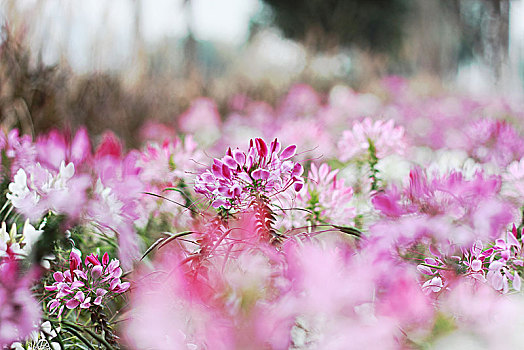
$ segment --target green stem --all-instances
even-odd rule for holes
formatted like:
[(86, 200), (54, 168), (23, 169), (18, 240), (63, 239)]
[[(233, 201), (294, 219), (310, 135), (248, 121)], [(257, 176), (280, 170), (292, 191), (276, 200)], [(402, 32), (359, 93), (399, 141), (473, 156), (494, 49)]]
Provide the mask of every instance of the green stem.
[(378, 190), (377, 177), (378, 170), (375, 168), (378, 162), (378, 158), (377, 158), (375, 145), (371, 139), (368, 139), (369, 147), (369, 164), (371, 173), (370, 177), (372, 181), (371, 186), (371, 190)]
[(51, 326), (57, 335), (56, 337), (61, 349), (63, 350), (65, 349), (62, 338), (60, 333), (55, 326), (53, 322), (49, 321), (51, 325)]
[[(67, 321), (61, 321), (59, 322), (63, 324), (70, 328), (72, 328), (78, 331), (82, 332), (86, 332), (92, 337), (98, 341), (98, 342), (103, 344), (109, 349), (115, 350), (115, 348), (108, 343), (105, 339), (94, 332), (87, 328), (83, 328), (75, 324), (71, 323)], [(43, 319), (51, 321), (50, 319), (45, 318)]]
[(82, 335), (79, 332), (72, 328), (66, 327), (64, 327), (64, 330), (68, 332), (69, 332), (75, 336), (90, 349), (92, 350), (96, 350), (88, 340)]
[(445, 268), (447, 267), (438, 266), (424, 263), (420, 263), (422, 264), (418, 264), (424, 266), (431, 268), (442, 270), (452, 270), (449, 268)]

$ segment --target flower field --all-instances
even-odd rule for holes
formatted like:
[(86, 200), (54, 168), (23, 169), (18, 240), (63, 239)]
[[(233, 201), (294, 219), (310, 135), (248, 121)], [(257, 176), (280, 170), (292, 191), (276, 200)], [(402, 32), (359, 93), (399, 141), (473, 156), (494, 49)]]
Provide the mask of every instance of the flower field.
[(295, 85), (274, 105), (239, 94), (231, 98), (227, 111), (221, 111), (211, 98), (199, 98), (170, 124), (148, 121), (141, 130), (142, 148), (126, 149), (115, 134), (89, 135), (87, 129), (55, 130), (33, 137), (14, 129), (0, 131), (1, 168), (0, 229), (0, 348), (21, 349), (520, 349), (524, 343), (524, 298), (521, 291), (524, 270), (523, 219), (524, 197), (524, 101), (498, 97), (480, 98), (451, 93), (421, 93), (412, 81), (388, 76), (374, 93), (361, 93), (340, 84), (323, 94), (306, 85)]

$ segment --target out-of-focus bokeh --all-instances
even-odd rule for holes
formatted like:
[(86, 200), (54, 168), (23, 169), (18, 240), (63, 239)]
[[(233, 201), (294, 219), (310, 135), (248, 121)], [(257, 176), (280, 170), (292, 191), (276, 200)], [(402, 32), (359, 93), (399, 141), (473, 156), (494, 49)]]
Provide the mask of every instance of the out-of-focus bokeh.
[(226, 111), (239, 94), (274, 104), (295, 82), (308, 83), (321, 93), (341, 83), (360, 91), (373, 91), (380, 78), (389, 75), (402, 75), (419, 82), (420, 89), (436, 92), (449, 87), (475, 94), (522, 94), (524, 82), (524, 1), (519, 0), (241, 0), (94, 0), (81, 2), (72, 0), (2, 0), (0, 4), (1, 33), (0, 54), (0, 117), (3, 124), (20, 127), (24, 132), (39, 133), (57, 127), (75, 128), (85, 124), (94, 136), (111, 128), (131, 146), (136, 146), (145, 122), (153, 120), (174, 125), (174, 119), (190, 106), (192, 99), (203, 96), (216, 100), (219, 111)]

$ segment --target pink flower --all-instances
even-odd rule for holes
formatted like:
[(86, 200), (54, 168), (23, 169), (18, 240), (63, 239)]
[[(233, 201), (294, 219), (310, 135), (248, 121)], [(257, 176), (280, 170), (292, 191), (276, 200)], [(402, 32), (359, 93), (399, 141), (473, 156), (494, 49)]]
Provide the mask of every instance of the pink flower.
[(96, 223), (96, 227), (105, 234), (111, 236), (118, 232), (120, 258), (125, 267), (130, 267), (132, 260), (138, 257), (138, 244), (135, 229), (135, 222), (141, 218), (139, 207), (140, 200), (144, 195), (144, 185), (139, 176), (141, 169), (137, 166), (138, 152), (131, 152), (122, 157), (118, 156), (121, 152), (120, 147), (113, 138), (108, 136), (105, 146), (99, 148), (95, 155), (93, 165), (96, 179), (92, 196), (88, 202), (84, 219)]
[(209, 257), (203, 270), (196, 270), (186, 265), (180, 265), (178, 252), (174, 250), (168, 251), (162, 256), (156, 257), (154, 275), (146, 271), (141, 271), (135, 288), (131, 295), (132, 310), (126, 324), (124, 332), (125, 339), (135, 348), (201, 348), (224, 349), (267, 348), (269, 344), (279, 344), (281, 348), (289, 346), (291, 329), (293, 321), (290, 305), (276, 302), (280, 299), (276, 279), (278, 269), (277, 261), (271, 262), (263, 252), (256, 249), (245, 249), (229, 259), (217, 255)]
[(522, 245), (517, 236), (517, 231), (514, 225), (513, 230), (507, 233), (507, 238), (503, 237), (495, 240), (494, 244), (490, 244), (486, 250), (483, 241), (477, 239), (472, 245), (470, 249), (460, 248), (461, 254), (451, 246), (448, 247), (449, 252), (445, 255), (431, 246), (429, 249), (433, 257), (425, 259), (423, 264), (416, 266), (420, 272), (426, 275), (432, 276), (432, 279), (425, 282), (423, 288), (427, 290), (438, 291), (442, 288), (441, 282), (447, 284), (446, 277), (450, 271), (456, 271), (462, 276), (484, 283), (491, 285), (494, 289), (503, 293), (508, 293), (511, 281), (513, 289), (519, 291), (521, 287), (521, 279), (518, 271), (524, 264), (522, 257)]
[(371, 201), (374, 207), (378, 210), (383, 214), (390, 217), (398, 217), (406, 213), (406, 209), (405, 209), (401, 199), (402, 199), (401, 194), (398, 190), (396, 186), (393, 185), (383, 193), (379, 193), (372, 197)]
[(17, 262), (13, 259), (4, 259), (0, 258), (0, 347), (4, 348), (10, 345), (13, 341), (22, 340), (30, 335), (29, 334), (36, 329), (36, 325), (40, 323), (40, 306), (31, 294), (30, 289), (29, 278), (21, 278), (19, 274)]
[(429, 175), (420, 168), (415, 168), (410, 171), (409, 182), (402, 193), (394, 187), (376, 195), (372, 201), (376, 208), (380, 210), (389, 217), (397, 217), (407, 215), (443, 216), (448, 217), (458, 223), (464, 224), (474, 228), (480, 239), (498, 237), (500, 231), (513, 219), (513, 206), (499, 195), (501, 181), (499, 177), (485, 175), (481, 172), (477, 172), (471, 179), (467, 179), (461, 172), (453, 171), (441, 176), (437, 174)]
[(304, 84), (297, 84), (292, 86), (279, 107), (279, 111), (278, 111), (282, 118), (297, 117), (303, 117), (313, 115), (321, 105), (321, 99), (319, 95), (311, 86)]
[(192, 282), (186, 280), (178, 269), (174, 269), (172, 273), (165, 275), (170, 278), (155, 279), (151, 275), (146, 281), (140, 280), (135, 291), (131, 296), (131, 302), (133, 306), (130, 317), (126, 322), (124, 333), (124, 338), (133, 348), (140, 349), (148, 348), (153, 349), (188, 349), (192, 343), (194, 348), (204, 346), (216, 349), (230, 349), (235, 347), (230, 331), (230, 323), (211, 308), (202, 303), (198, 298), (192, 298), (189, 293), (195, 288)]
[(108, 157), (111, 158), (118, 158), (122, 157), (122, 145), (118, 137), (112, 132), (108, 131), (103, 134), (101, 142), (97, 148), (95, 154), (95, 158), (100, 159)]
[(75, 168), (73, 163), (66, 164), (62, 161), (57, 171), (44, 167), (38, 163), (25, 168), (20, 168), (14, 177), (14, 181), (9, 186), (9, 192), (7, 196), (12, 202), (14, 207), (31, 220), (35, 221), (43, 216), (50, 210), (60, 214), (68, 214), (71, 218), (76, 219), (79, 217), (84, 207), (86, 199), (86, 190), (90, 183), (90, 179), (84, 175), (75, 174)]
[(254, 199), (263, 196), (271, 199), (286, 191), (301, 190), (297, 184), (303, 183), (302, 174), (303, 170), (302, 166), (289, 160), (295, 152), (295, 148), (291, 146), (287, 148), (281, 153), (281, 146), (276, 138), (269, 146), (260, 138), (251, 141), (247, 154), (237, 149), (233, 150), (228, 149), (225, 156), (220, 159), (214, 159), (212, 167), (201, 174), (195, 181), (195, 191), (207, 197), (215, 208), (223, 207), (225, 209), (246, 209), (251, 205)]
[(220, 132), (221, 122), (216, 103), (210, 99), (206, 98), (198, 98), (193, 101), (189, 109), (179, 116), (178, 123), (180, 130), (186, 133), (195, 135), (198, 139), (198, 141), (206, 145), (211, 145), (218, 137)]
[(429, 323), (432, 319), (434, 310), (430, 299), (423, 293), (426, 288), (431, 289), (434, 293), (437, 289), (442, 287), (442, 283), (438, 281), (438, 277), (431, 280), (428, 287), (425, 283), (421, 289), (419, 283), (407, 269), (397, 271), (398, 275), (389, 280), (385, 278), (377, 283), (383, 288), (384, 293), (379, 295), (379, 299), (377, 303), (377, 313), (381, 315), (392, 317), (400, 324), (405, 327), (410, 326), (420, 327)]
[(492, 162), (499, 166), (505, 167), (513, 161), (519, 161), (524, 155), (524, 141), (512, 125), (505, 121), (484, 119), (472, 123), (465, 129), (464, 148), (473, 158), (483, 162)]
[(307, 209), (309, 212), (301, 210), (292, 210), (285, 214), (283, 225), (288, 229), (294, 227), (315, 226), (322, 223), (340, 225), (350, 225), (355, 215), (355, 209), (352, 205), (353, 191), (352, 187), (346, 186), (343, 179), (337, 178), (338, 170), (332, 170), (325, 162), (318, 167), (312, 162), (311, 168), (308, 174), (308, 181), (306, 186), (299, 191), (296, 199), (292, 200), (290, 204), (293, 208)]
[(186, 135), (183, 141), (178, 138), (165, 139), (162, 143), (148, 143), (137, 160), (137, 165), (141, 170), (139, 176), (142, 181), (152, 186), (171, 186), (181, 179), (186, 179), (189, 173), (195, 172), (197, 164), (202, 160), (204, 156), (203, 152), (199, 150), (191, 135)]
[(425, 282), (422, 287), (425, 291), (429, 292), (436, 293), (441, 291), (443, 287), (443, 283), (441, 277), (433, 277), (433, 278)]
[[(353, 252), (346, 244), (339, 242), (333, 244), (311, 240), (307, 243), (295, 244), (291, 241), (286, 242), (285, 251), (288, 267), (286, 275), (291, 282), (290, 293), (295, 297), (297, 320), (304, 324), (311, 339), (306, 339), (319, 347), (325, 342), (338, 344), (337, 340), (346, 339), (343, 329), (350, 326), (363, 331), (368, 328), (385, 327), (380, 339), (368, 338), (369, 343), (376, 346), (386, 343), (395, 345), (397, 337), (394, 327), (423, 329), (431, 326), (433, 311), (431, 300), (422, 293), (415, 274), (386, 253), (380, 251), (378, 246), (368, 245), (358, 252)], [(357, 337), (362, 342), (369, 330)]]
[[(306, 118), (296, 118), (277, 122), (280, 127), (277, 131), (272, 132), (271, 135), (277, 135), (281, 142), (296, 144), (302, 151), (300, 157), (302, 159), (309, 159), (313, 158), (330, 156), (337, 150), (333, 136), (327, 128), (324, 121), (319, 117), (314, 116), (308, 119)], [(298, 133), (297, 130), (308, 130), (308, 133)]]
[(145, 143), (148, 142), (155, 141), (160, 143), (167, 139), (171, 139), (176, 135), (176, 131), (174, 127), (151, 120), (147, 120), (141, 128), (140, 131), (140, 137), (141, 141)]
[[(519, 348), (522, 341), (521, 335), (518, 330), (522, 327), (522, 316), (524, 305), (521, 298), (513, 298), (506, 296), (502, 296), (491, 288), (483, 284), (474, 283), (473, 281), (461, 280), (439, 299), (440, 311), (452, 320), (455, 329), (451, 335), (458, 335), (475, 339), (483, 339), (482, 345), (488, 349), (509, 348), (507, 349)], [(443, 342), (442, 348), (456, 348), (457, 344), (453, 344), (450, 336), (449, 343)]]
[(79, 169), (85, 162), (90, 162), (92, 156), (91, 145), (87, 131), (85, 128), (80, 128), (76, 133), (72, 140), (64, 133), (54, 129), (45, 135), (39, 136), (36, 142), (37, 156), (37, 161), (47, 167), (57, 170), (59, 169), (61, 162), (72, 163)]
[(11, 177), (20, 169), (34, 164), (36, 160), (37, 152), (30, 135), (19, 136), (19, 132), (18, 129), (13, 129), (8, 134), (5, 140), (3, 133), (0, 142), (0, 146), (5, 147), (6, 156), (11, 162)]
[(46, 291), (53, 292), (53, 299), (47, 303), (51, 313), (58, 312), (59, 317), (65, 308), (74, 309), (79, 306), (83, 309), (87, 309), (94, 305), (101, 305), (105, 297), (113, 297), (118, 294), (126, 292), (130, 286), (130, 282), (121, 282), (122, 270), (119, 266), (120, 262), (116, 259), (109, 261), (109, 257), (107, 253), (104, 254), (101, 263), (97, 255), (93, 254), (86, 257), (84, 266), (82, 263), (80, 252), (76, 250), (72, 250), (69, 261), (69, 269), (63, 272), (58, 271), (53, 274), (55, 281), (51, 286), (45, 286)]
[(520, 204), (522, 201), (522, 197), (524, 197), (524, 157), (518, 161), (517, 160), (508, 165), (506, 172), (502, 175), (503, 179), (503, 193), (507, 196), (513, 199)]
[(342, 137), (338, 143), (339, 159), (344, 162), (356, 157), (368, 157), (371, 149), (375, 150), (374, 156), (380, 159), (391, 154), (402, 154), (407, 146), (404, 134), (404, 128), (400, 126), (395, 126), (393, 120), (389, 120), (385, 122), (381, 120), (373, 121), (369, 118), (365, 118), (362, 122), (355, 121), (351, 130), (344, 131)]

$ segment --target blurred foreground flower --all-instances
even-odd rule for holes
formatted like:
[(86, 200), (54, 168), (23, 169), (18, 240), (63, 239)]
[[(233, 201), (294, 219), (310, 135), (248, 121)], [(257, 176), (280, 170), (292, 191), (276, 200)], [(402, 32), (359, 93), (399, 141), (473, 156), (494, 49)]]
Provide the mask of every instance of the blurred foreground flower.
[(7, 346), (16, 341), (28, 337), (31, 332), (35, 330), (40, 321), (41, 309), (39, 304), (33, 297), (29, 289), (31, 281), (31, 274), (21, 278), (18, 263), (11, 257), (7, 258), (0, 258), (0, 347)]

